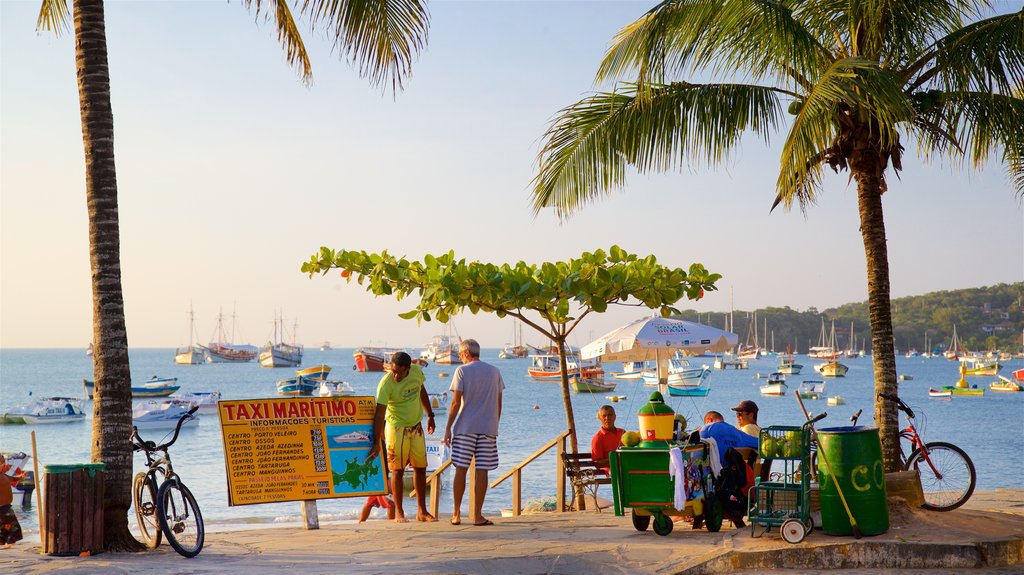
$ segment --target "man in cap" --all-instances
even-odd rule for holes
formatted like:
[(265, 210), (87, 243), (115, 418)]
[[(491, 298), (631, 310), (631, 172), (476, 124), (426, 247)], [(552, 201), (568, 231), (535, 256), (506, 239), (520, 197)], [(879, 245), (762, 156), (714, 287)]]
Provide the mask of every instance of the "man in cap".
[(757, 425), (758, 407), (756, 403), (750, 400), (744, 400), (731, 410), (736, 411), (737, 423), (737, 429), (755, 437), (759, 437), (761, 428)]
[(427, 511), (425, 499), (426, 487), (426, 447), (421, 420), (425, 411), (428, 417), (427, 432), (433, 434), (435, 429), (434, 416), (424, 384), (425, 377), (420, 366), (412, 364), (410, 356), (404, 352), (396, 352), (392, 357), (387, 372), (379, 382), (376, 395), (376, 409), (373, 427), (373, 440), (367, 460), (375, 458), (379, 454), (382, 429), (386, 446), (387, 464), (391, 474), (391, 492), (394, 496), (395, 508), (395, 522), (406, 523), (402, 500), (404, 468), (408, 465), (412, 466), (414, 473), (414, 485), (417, 495), (417, 522), (432, 522), (437, 520)]

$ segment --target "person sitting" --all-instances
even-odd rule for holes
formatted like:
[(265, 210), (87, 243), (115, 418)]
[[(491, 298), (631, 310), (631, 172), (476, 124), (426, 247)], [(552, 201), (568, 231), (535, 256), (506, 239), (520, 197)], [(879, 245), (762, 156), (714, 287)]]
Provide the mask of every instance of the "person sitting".
[[(750, 400), (744, 400), (731, 410), (736, 412), (737, 424), (738, 429), (756, 438), (759, 438), (761, 429), (757, 422), (759, 408), (756, 403)], [(743, 448), (737, 449), (744, 457), (748, 465), (750, 465), (756, 475), (760, 475), (762, 467), (762, 462), (760, 462), (757, 449)], [(766, 460), (768, 470), (770, 470), (771, 460)], [(766, 475), (762, 480), (767, 480)]]
[(596, 418), (601, 422), (601, 427), (594, 435), (591, 442), (591, 456), (597, 469), (606, 475), (610, 475), (609, 453), (616, 450), (620, 444), (625, 429), (615, 427), (616, 415), (614, 408), (609, 405), (604, 405), (598, 409)]
[(756, 450), (758, 446), (758, 438), (747, 434), (725, 422), (722, 414), (716, 411), (709, 411), (705, 416), (703, 425), (699, 431), (699, 438), (704, 439), (714, 439), (717, 447), (720, 463), (723, 468), (727, 465), (725, 454), (729, 448), (752, 448)]
[[(700, 439), (714, 439), (718, 451), (720, 467), (716, 472), (718, 476), (716, 495), (723, 503), (723, 517), (731, 520), (736, 528), (743, 528), (745, 524), (742, 518), (745, 513), (747, 492), (754, 483), (754, 473), (738, 451), (742, 448), (752, 448), (756, 451), (758, 444), (758, 438), (747, 434), (725, 422), (722, 414), (716, 411), (709, 411), (705, 416), (703, 425), (699, 431)], [(699, 526), (699, 522), (695, 521), (695, 528)]]

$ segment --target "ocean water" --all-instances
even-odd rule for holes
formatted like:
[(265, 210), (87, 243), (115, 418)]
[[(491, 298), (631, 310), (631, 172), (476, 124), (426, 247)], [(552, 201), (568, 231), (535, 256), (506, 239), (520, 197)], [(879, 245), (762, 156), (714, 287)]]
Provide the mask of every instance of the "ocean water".
[[(926, 441), (947, 441), (962, 447), (972, 457), (978, 473), (977, 489), (1024, 488), (1024, 393), (986, 392), (983, 397), (958, 397), (951, 400), (928, 399), (927, 389), (956, 382), (958, 364), (941, 358), (899, 358), (897, 371), (914, 379), (900, 382), (900, 396), (917, 411), (919, 428)], [(184, 430), (171, 451), (176, 470), (195, 494), (209, 527), (215, 529), (235, 524), (266, 524), (300, 522), (300, 503), (294, 502), (228, 507), (222, 435), (216, 415), (204, 413), (197, 428)], [(501, 368), (506, 384), (499, 440), (500, 467), (491, 476), (492, 481), (567, 429), (559, 382), (533, 380), (526, 375), (528, 359), (498, 360), (498, 349), (484, 349), (481, 358)], [(0, 411), (29, 402), (32, 396), (84, 396), (81, 378), (92, 378), (92, 362), (82, 349), (1, 349), (0, 354)], [(275, 398), (275, 381), (295, 375), (291, 368), (265, 369), (256, 363), (232, 364), (175, 365), (172, 349), (135, 349), (130, 352), (132, 379), (138, 383), (154, 375), (179, 378), (180, 392), (220, 390), (224, 399)], [(747, 370), (714, 371), (710, 378), (711, 393), (705, 398), (669, 398), (669, 405), (686, 417), (692, 430), (707, 410), (719, 410), (731, 421), (730, 409), (743, 399), (753, 399), (760, 407), (759, 425), (799, 425), (804, 418), (793, 396), (775, 397), (760, 396), (758, 388), (765, 381), (754, 376), (772, 371), (779, 360), (773, 357), (751, 361)], [(0, 451), (31, 451), (30, 431), (35, 430), (40, 465), (90, 461), (91, 402), (86, 401), (86, 422), (49, 425), (0, 425)], [(818, 428), (849, 425), (850, 415), (863, 408), (860, 424), (873, 424), (873, 376), (871, 358), (843, 360), (850, 368), (846, 378), (827, 380), (826, 395), (841, 395), (848, 403), (830, 408), (824, 399), (804, 402), (812, 413), (829, 413)], [(589, 441), (600, 425), (595, 414), (610, 394), (627, 396), (613, 405), (618, 413), (618, 426), (638, 430), (637, 411), (645, 404), (651, 389), (636, 381), (619, 381), (614, 393), (571, 394), (581, 451), (589, 450)], [(331, 378), (348, 380), (360, 395), (373, 395), (381, 374), (353, 372), (352, 349), (317, 350), (307, 348), (303, 365), (330, 364)], [(524, 501), (553, 497), (556, 489), (554, 451), (532, 462), (523, 472)], [(363, 498), (318, 500), (321, 521), (356, 520)], [(492, 516), (511, 506), (511, 480), (487, 492), (484, 512)], [(428, 392), (447, 390), (453, 366), (429, 365), (426, 369)], [(802, 381), (821, 379), (811, 367), (816, 361), (797, 355), (797, 362), (804, 364), (804, 374), (789, 377), (790, 391)], [(35, 508), (18, 510), (21, 522), (30, 534), (38, 531)], [(441, 514), (451, 513), (451, 494), (446, 482), (442, 489)], [(1007, 362), (1000, 373), (1005, 375), (1024, 366), (1024, 359)], [(995, 377), (973, 377), (968, 381), (984, 388)], [(691, 358), (692, 365), (713, 364), (711, 356)], [(445, 420), (439, 415), (435, 437), (442, 436)], [(163, 431), (151, 431), (143, 436), (158, 441)], [(610, 377), (620, 364), (605, 364)], [(415, 510), (413, 501), (406, 500), (406, 511)], [(136, 466), (141, 467), (141, 455), (136, 455)]]

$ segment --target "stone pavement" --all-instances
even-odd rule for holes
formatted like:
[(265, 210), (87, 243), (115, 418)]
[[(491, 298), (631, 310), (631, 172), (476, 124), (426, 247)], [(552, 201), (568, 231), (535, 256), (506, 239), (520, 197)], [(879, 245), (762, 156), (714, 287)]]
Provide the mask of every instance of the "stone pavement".
[(875, 575), (897, 569), (933, 575), (959, 573), (1020, 573), (1024, 560), (1024, 490), (1001, 490), (976, 493), (966, 508), (947, 513), (935, 513), (891, 504), (889, 532), (860, 539), (830, 536), (816, 530), (798, 545), (783, 543), (776, 530), (753, 539), (750, 528), (735, 530), (728, 522), (718, 534), (679, 525), (666, 537), (634, 530), (629, 517), (615, 517), (611, 511), (556, 514), (544, 513), (513, 518), (494, 518), (495, 526), (450, 525), (445, 518), (433, 524), (414, 523), (397, 524), (375, 519), (363, 524), (323, 524), (320, 530), (307, 531), (299, 527), (277, 527), (208, 533), (204, 551), (195, 559), (182, 559), (165, 544), (152, 553), (105, 553), (90, 557), (61, 558), (39, 555), (38, 548), (24, 542), (10, 550), (0, 550), (0, 572), (27, 575), (46, 573), (125, 575), (209, 574), (230, 572), (242, 575), (265, 575), (290, 572), (297, 575), (334, 574), (552, 574), (574, 575), (617, 574), (698, 574), (743, 571), (747, 573), (841, 573), (845, 575)]

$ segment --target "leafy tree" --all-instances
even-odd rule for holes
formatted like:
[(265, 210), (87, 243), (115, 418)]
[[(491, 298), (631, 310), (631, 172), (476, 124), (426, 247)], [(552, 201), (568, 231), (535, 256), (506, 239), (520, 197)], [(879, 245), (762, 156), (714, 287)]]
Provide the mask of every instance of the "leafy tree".
[(664, 317), (679, 311), (671, 306), (682, 298), (699, 299), (705, 290), (716, 290), (714, 283), (722, 276), (710, 273), (700, 264), (693, 263), (688, 270), (668, 268), (657, 263), (655, 256), (639, 257), (612, 245), (607, 253), (601, 249), (567, 261), (532, 265), (521, 261), (513, 265), (472, 262), (456, 258), (453, 251), (436, 256), (426, 254), (422, 262), (393, 257), (385, 251), (378, 254), (321, 247), (300, 269), (311, 276), (340, 267), (342, 276), (350, 282), (353, 277), (375, 295), (390, 295), (399, 300), (416, 295), (420, 298), (415, 308), (399, 316), (407, 319), (448, 321), (454, 315), (467, 309), (473, 314), (484, 312), (517, 318), (559, 345), (562, 393), (572, 452), (577, 452), (578, 447), (566, 365), (566, 339), (579, 323), (592, 312), (604, 312), (610, 304), (619, 304), (658, 309)]
[[(535, 212), (550, 206), (563, 217), (624, 184), (628, 166), (642, 172), (671, 170), (693, 161), (717, 164), (735, 148), (748, 130), (766, 140), (784, 125), (786, 110), (792, 115), (781, 156), (774, 206), (812, 205), (822, 188), (823, 169), (849, 171), (856, 184), (861, 233), (865, 251), (876, 392), (897, 393), (886, 241), (882, 202), (887, 170), (901, 171), (905, 140), (913, 140), (923, 157), (946, 156), (978, 168), (994, 153), (1004, 163), (1019, 194), (1024, 187), (1024, 11), (979, 19), (992, 3), (979, 0), (666, 0), (620, 31), (599, 68), (597, 81), (636, 76), (612, 92), (594, 94), (561, 110), (546, 134), (532, 193)], [(874, 414), (881, 433), (886, 471), (899, 469), (898, 415), (893, 403), (877, 400)], [(694, 82), (686, 77), (690, 72), (707, 74), (713, 82)]]
[[(92, 274), (95, 390), (92, 459), (106, 464), (104, 515), (106, 548), (112, 550), (136, 550), (142, 548), (128, 531), (127, 512), (131, 504), (132, 456), (128, 440), (131, 430), (131, 385), (120, 268), (117, 186), (114, 159), (114, 129), (105, 30), (103, 0), (73, 0), (73, 9), (69, 11), (67, 0), (43, 0), (36, 28), (61, 33), (69, 28), (69, 17), (73, 17), (82, 126), (86, 163), (86, 189), (89, 223), (90, 261)], [(342, 55), (352, 58), (361, 75), (377, 85), (398, 89), (410, 72), (412, 60), (426, 43), (428, 17), (424, 2), (417, 0), (307, 0), (292, 3), (317, 26), (333, 36)], [(288, 1), (267, 1), (265, 12), (263, 0), (241, 0), (246, 7), (274, 23), (287, 60), (307, 83), (312, 77), (312, 67)]]

